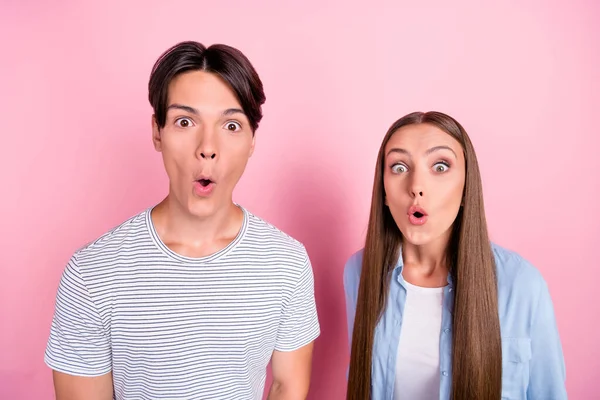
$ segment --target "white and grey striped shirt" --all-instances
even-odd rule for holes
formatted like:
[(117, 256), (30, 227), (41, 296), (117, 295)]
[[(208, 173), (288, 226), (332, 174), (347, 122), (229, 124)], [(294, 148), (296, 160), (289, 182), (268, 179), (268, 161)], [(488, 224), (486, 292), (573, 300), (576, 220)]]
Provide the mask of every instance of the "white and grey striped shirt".
[(273, 351), (294, 351), (319, 337), (320, 328), (315, 305), (313, 271), (304, 245), (240, 207), (244, 212), (244, 222), (236, 240), (220, 251), (204, 258), (188, 258), (171, 251), (158, 237), (147, 209), (74, 253), (66, 267), (58, 289), (55, 312), (44, 360), (54, 370), (78, 376), (98, 376), (112, 371), (116, 399), (261, 399), (263, 394), (267, 367)]

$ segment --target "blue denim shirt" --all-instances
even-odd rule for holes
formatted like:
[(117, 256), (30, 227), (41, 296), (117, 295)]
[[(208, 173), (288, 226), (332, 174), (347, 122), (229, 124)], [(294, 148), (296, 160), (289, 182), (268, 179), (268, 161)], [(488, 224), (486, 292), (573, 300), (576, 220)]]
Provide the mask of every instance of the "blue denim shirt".
[[(555, 319), (553, 306), (547, 285), (538, 270), (516, 253), (493, 244), (498, 280), (498, 301), (502, 346), (502, 399), (566, 399), (565, 379), (566, 375), (562, 348)], [(393, 400), (397, 351), (402, 324), (406, 293), (402, 272), (403, 263), (401, 254), (392, 275), (387, 306), (375, 330), (375, 338), (373, 350), (371, 391), (373, 400)], [(454, 291), (452, 280), (449, 275), (444, 295), (440, 341), (440, 400), (450, 399), (452, 375), (452, 318)], [(345, 266), (344, 275), (349, 341), (352, 337), (363, 250), (351, 255)]]

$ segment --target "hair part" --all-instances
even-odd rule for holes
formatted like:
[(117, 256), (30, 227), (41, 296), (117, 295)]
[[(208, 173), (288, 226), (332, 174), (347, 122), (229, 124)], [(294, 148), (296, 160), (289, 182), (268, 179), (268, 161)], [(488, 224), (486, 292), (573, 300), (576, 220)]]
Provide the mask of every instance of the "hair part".
[(451, 399), (473, 398), (491, 400), (501, 399), (502, 360), (500, 328), (498, 309), (496, 267), (486, 224), (481, 177), (474, 148), (464, 128), (454, 118), (439, 112), (414, 112), (401, 118), (390, 127), (384, 138), (379, 151), (375, 173), (369, 221), (363, 256), (355, 319), (352, 338), (347, 399), (358, 400), (371, 400), (371, 370), (375, 329), (386, 306), (392, 272), (398, 260), (402, 241), (402, 235), (385, 203), (385, 191), (383, 181), (385, 147), (394, 133), (406, 125), (426, 123), (433, 125), (450, 135), (460, 143), (464, 151), (466, 172), (463, 204), (454, 222), (446, 256), (449, 270), (454, 282), (455, 294), (453, 307), (452, 380)]
[(228, 84), (236, 96), (243, 110), (249, 121), (254, 135), (262, 118), (262, 106), (266, 99), (261, 81), (256, 71), (246, 56), (239, 50), (230, 46), (222, 44), (216, 44), (207, 48), (203, 44), (192, 41), (185, 41), (177, 44), (167, 50), (161, 55), (153, 66), (148, 85), (148, 98), (153, 109), (157, 125), (161, 128), (165, 127), (168, 104), (169, 86), (174, 78), (183, 73), (190, 71), (203, 71), (216, 74)]

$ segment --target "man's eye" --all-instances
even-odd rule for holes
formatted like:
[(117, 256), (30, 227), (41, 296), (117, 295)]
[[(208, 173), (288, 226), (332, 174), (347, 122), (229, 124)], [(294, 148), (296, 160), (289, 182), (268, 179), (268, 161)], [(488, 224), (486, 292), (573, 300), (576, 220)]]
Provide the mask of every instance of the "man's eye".
[(241, 130), (242, 128), (240, 124), (234, 121), (230, 121), (225, 124), (225, 129), (230, 131), (233, 132)]
[(188, 118), (180, 118), (175, 121), (175, 123), (176, 125), (183, 128), (186, 128), (193, 125), (193, 122)]

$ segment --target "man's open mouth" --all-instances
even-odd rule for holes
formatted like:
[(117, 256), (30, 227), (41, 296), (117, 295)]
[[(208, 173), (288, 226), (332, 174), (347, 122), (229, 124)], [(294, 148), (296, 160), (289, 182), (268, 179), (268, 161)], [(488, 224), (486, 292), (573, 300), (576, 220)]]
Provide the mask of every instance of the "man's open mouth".
[(196, 181), (199, 182), (201, 186), (206, 187), (212, 183), (213, 183), (213, 181), (209, 179), (200, 179)]

